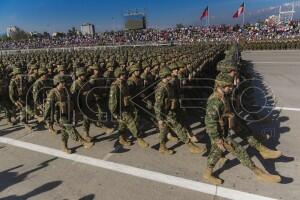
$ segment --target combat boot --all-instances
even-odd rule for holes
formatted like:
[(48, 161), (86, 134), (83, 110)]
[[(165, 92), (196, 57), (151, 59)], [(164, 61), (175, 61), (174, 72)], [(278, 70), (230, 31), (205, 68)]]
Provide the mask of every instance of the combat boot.
[(34, 116), (40, 124), (42, 122), (44, 121), (44, 117), (38, 116), (39, 115), (34, 115)]
[(67, 141), (62, 141), (62, 146), (61, 150), (66, 153), (69, 154), (73, 153), (72, 152), (68, 147), (67, 145)]
[(173, 150), (169, 150), (166, 146), (165, 143), (160, 143), (159, 152), (159, 153), (163, 154), (167, 154), (170, 155), (174, 154), (174, 151)]
[(90, 149), (94, 144), (91, 142), (90, 142), (84, 140), (82, 141), (82, 145), (83, 145), (85, 149)]
[(131, 143), (125, 140), (127, 139), (123, 138), (125, 137), (121, 135), (119, 137), (119, 143), (124, 146), (131, 146)]
[(13, 121), (9, 118), (7, 118), (7, 124), (9, 127), (13, 127), (14, 126), (14, 122), (11, 122)]
[(114, 128), (110, 128), (106, 127), (105, 129), (105, 133), (110, 135), (111, 134), (116, 130)]
[(189, 141), (187, 144), (188, 148), (191, 153), (198, 154), (202, 153), (207, 150), (206, 149), (205, 147), (200, 147), (195, 145), (193, 142)]
[(213, 175), (213, 168), (209, 167), (207, 167), (204, 172), (203, 176), (204, 180), (205, 180), (209, 183), (215, 185), (221, 185), (223, 181), (221, 179), (217, 178), (214, 176)]
[(30, 132), (32, 132), (32, 127), (28, 124), (26, 124), (24, 125), (26, 130)]
[(54, 129), (53, 125), (48, 124), (48, 130), (50, 134), (57, 135), (57, 131)]
[(94, 139), (93, 138), (89, 136), (89, 132), (87, 131), (85, 131), (85, 133), (84, 140), (88, 142), (90, 142)]
[(138, 144), (141, 148), (145, 148), (149, 147), (149, 145), (145, 140), (141, 138), (137, 138), (137, 142)]
[(265, 182), (272, 183), (279, 183), (281, 181), (281, 177), (277, 175), (272, 175), (265, 172), (261, 169), (257, 167), (256, 167), (251, 171), (253, 171), (257, 178), (258, 179)]
[(170, 141), (174, 142), (178, 142), (179, 141), (177, 137), (175, 137), (170, 133), (167, 134), (167, 139)]
[(257, 149), (261, 155), (264, 159), (276, 159), (282, 156), (282, 152), (280, 151), (275, 151), (268, 148), (262, 145), (260, 145)]
[(221, 157), (217, 163), (217, 167), (220, 168), (222, 168), (228, 161), (229, 160), (225, 157)]

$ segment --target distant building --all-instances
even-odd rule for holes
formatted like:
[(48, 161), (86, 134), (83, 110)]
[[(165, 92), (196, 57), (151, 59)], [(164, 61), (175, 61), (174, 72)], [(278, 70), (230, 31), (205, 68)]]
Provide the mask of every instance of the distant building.
[(82, 35), (94, 35), (95, 33), (95, 26), (93, 24), (87, 23), (82, 25), (81, 26), (81, 31)]
[(20, 30), (18, 27), (14, 26), (10, 26), (8, 27), (7, 28), (6, 33), (8, 38), (9, 37), (10, 37), (15, 34), (19, 32)]

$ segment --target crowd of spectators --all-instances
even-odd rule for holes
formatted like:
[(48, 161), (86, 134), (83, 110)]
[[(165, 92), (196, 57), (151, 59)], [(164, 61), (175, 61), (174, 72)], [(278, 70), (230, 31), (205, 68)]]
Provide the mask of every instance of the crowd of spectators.
[(0, 49), (26, 49), (47, 48), (70, 47), (92, 46), (105, 45), (123, 45), (153, 43), (155, 44), (160, 43), (188, 43), (208, 41), (229, 41), (242, 38), (248, 41), (269, 39), (270, 40), (296, 38), (300, 37), (300, 35), (298, 23), (294, 23), (286, 26), (271, 26), (255, 24), (253, 25), (248, 24), (241, 28), (237, 25), (233, 26), (218, 25), (220, 26), (198, 27), (193, 26), (187, 27), (170, 28), (161, 30), (157, 29), (149, 29), (130, 31), (113, 31), (100, 33), (90, 36), (75, 35), (71, 36), (66, 35), (60, 36), (49, 36), (30, 37), (24, 40), (0, 40)]

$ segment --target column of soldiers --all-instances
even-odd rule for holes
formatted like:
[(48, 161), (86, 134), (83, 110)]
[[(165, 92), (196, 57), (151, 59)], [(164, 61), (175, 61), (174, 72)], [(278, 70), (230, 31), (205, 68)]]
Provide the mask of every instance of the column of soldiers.
[(300, 40), (299, 38), (295, 38), (293, 39), (266, 39), (250, 41), (244, 41), (242, 45), (244, 50), (279, 50), (296, 49), (300, 49)]
[[(221, 179), (213, 176), (213, 169), (218, 161), (225, 160), (224, 153), (229, 152), (237, 156), (241, 163), (253, 171), (260, 179), (270, 182), (280, 182), (280, 177), (267, 174), (252, 162), (244, 148), (233, 140), (231, 136), (235, 134), (247, 141), (250, 145), (258, 150), (265, 159), (274, 159), (281, 156), (281, 151), (273, 151), (262, 145), (261, 141), (252, 134), (251, 130), (244, 121), (236, 116), (237, 114), (231, 106), (230, 101), (239, 101), (228, 97), (233, 88), (238, 88), (239, 77), (236, 73), (241, 66), (239, 60), (239, 51), (234, 45), (226, 54), (225, 59), (219, 62), (224, 56), (226, 45), (220, 44), (203, 44), (199, 45), (164, 47), (135, 47), (111, 48), (92, 51), (87, 50), (66, 52), (42, 52), (1, 57), (0, 63), (1, 105), (6, 114), (8, 124), (12, 126), (19, 121), (24, 123), (26, 130), (33, 131), (32, 122), (46, 125), (50, 133), (54, 135), (58, 134), (57, 126), (61, 129), (62, 150), (67, 153), (72, 153), (68, 145), (69, 137), (79, 142), (87, 149), (93, 146), (94, 139), (90, 135), (90, 128), (91, 124), (101, 127), (107, 134), (111, 134), (117, 126), (118, 141), (121, 146), (130, 146), (136, 141), (139, 146), (144, 149), (150, 146), (145, 140), (145, 124), (151, 124), (157, 127), (159, 138), (159, 153), (169, 155), (174, 154), (174, 150), (167, 148), (166, 143), (170, 141), (181, 142), (185, 144), (190, 153), (200, 154), (206, 151), (206, 147), (202, 145), (195, 145), (196, 139), (182, 119), (185, 114), (181, 106), (181, 98), (188, 94), (193, 97), (202, 95), (194, 91), (184, 92), (182, 86), (191, 86), (198, 83), (194, 78), (205, 77), (207, 72), (216, 76), (215, 67), (219, 61), (218, 69), (220, 72), (217, 77), (213, 94), (208, 98), (205, 120), (206, 129), (211, 141), (211, 145), (207, 167), (203, 175), (204, 179), (213, 184), (217, 185), (222, 183)], [(76, 129), (82, 120), (84, 133), (80, 134)], [(132, 134), (128, 138), (127, 130)]]

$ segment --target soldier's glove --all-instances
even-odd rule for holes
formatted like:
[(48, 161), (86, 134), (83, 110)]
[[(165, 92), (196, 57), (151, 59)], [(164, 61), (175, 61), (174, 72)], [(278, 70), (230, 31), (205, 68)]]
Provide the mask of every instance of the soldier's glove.
[(177, 102), (176, 99), (172, 99), (171, 102), (171, 108), (170, 106), (171, 110), (175, 110), (177, 106)]
[(124, 105), (125, 107), (129, 106), (129, 102), (130, 96), (126, 96), (125, 98), (124, 96)]
[(152, 102), (149, 100), (147, 100), (147, 104), (146, 105), (147, 109), (151, 110), (153, 107)]
[(160, 128), (164, 128), (164, 122), (161, 120), (159, 120), (158, 123), (158, 127)]
[(215, 143), (222, 152), (225, 152), (226, 150), (225, 146), (224, 145), (224, 141), (221, 139), (219, 139), (215, 141)]

